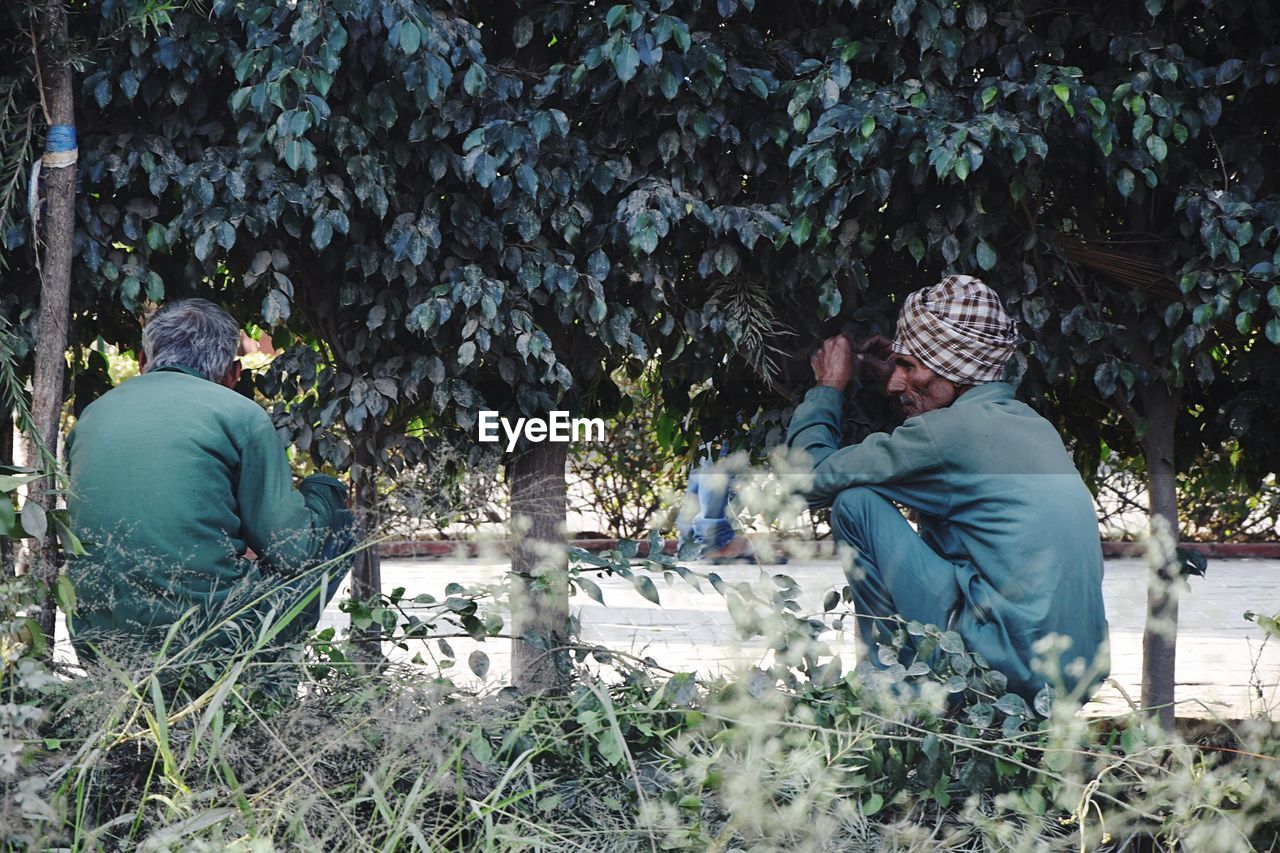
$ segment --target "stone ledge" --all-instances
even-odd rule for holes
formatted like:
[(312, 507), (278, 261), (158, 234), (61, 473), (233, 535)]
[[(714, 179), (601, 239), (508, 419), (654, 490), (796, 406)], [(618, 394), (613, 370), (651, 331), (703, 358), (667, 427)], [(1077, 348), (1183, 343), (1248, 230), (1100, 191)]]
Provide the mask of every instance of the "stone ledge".
[[(381, 556), (391, 558), (475, 558), (484, 553), (509, 553), (509, 543), (504, 540), (495, 540), (482, 543), (464, 540), (403, 540), (382, 542), (379, 547)], [(1280, 559), (1280, 542), (1244, 543), (1205, 543), (1187, 542), (1183, 546), (1202, 552), (1206, 557), (1229, 558)], [(1103, 555), (1108, 558), (1144, 556), (1146, 550), (1141, 543), (1127, 542), (1102, 542)], [(596, 553), (616, 548), (619, 540), (607, 538), (571, 539), (570, 546)], [(831, 540), (815, 541), (815, 556), (832, 556)], [(676, 540), (667, 538), (664, 542), (664, 554), (676, 553)], [(649, 543), (645, 540), (639, 540), (638, 556), (647, 556)]]

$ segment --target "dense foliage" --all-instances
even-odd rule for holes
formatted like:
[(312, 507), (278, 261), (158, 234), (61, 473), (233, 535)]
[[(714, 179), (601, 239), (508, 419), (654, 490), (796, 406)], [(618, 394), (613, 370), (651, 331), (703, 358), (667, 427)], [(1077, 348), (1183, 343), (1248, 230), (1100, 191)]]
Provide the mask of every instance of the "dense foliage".
[[(815, 3), (797, 10), (735, 2), (639, 3), (601, 7), (535, 3), (303, 3), (175, 8), (165, 27), (127, 26), (131, 4), (108, 2), (73, 16), (85, 62), (79, 109), (82, 172), (75, 294), (81, 339), (131, 340), (126, 319), (147, 300), (212, 288), (250, 320), (295, 332), (299, 344), (264, 382), (265, 390), (303, 391), (305, 401), (277, 414), (298, 445), (338, 469), (353, 464), (353, 437), (384, 465), (419, 455), (421, 438), (455, 427), (470, 432), (479, 406), (533, 414), (555, 405), (609, 413), (620, 398), (609, 370), (661, 355), (672, 442), (698, 430), (690, 405), (711, 433), (794, 394), (804, 381), (804, 360), (791, 358), (830, 315), (860, 311), (868, 331), (892, 312), (891, 298), (948, 270), (978, 273), (1001, 289), (1023, 317), (1029, 386), (1079, 435), (1105, 429), (1113, 449), (1124, 446), (1124, 431), (1097, 424), (1145, 385), (1166, 384), (1186, 394), (1178, 437), (1190, 447), (1236, 436), (1249, 475), (1270, 470), (1271, 345), (1280, 338), (1275, 185), (1264, 164), (1275, 152), (1276, 20), (1260, 7), (1237, 2), (988, 7), (980, 2)], [(31, 256), (9, 180), (4, 235), (9, 291), (30, 289)], [(24, 70), (20, 39), (10, 44), (6, 141), (21, 162)]]

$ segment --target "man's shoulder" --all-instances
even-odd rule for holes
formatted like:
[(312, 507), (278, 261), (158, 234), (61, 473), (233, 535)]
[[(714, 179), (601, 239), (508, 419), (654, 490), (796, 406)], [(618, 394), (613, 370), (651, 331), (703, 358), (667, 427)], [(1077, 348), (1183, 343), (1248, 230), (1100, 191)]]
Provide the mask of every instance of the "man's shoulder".
[(214, 418), (249, 424), (270, 424), (270, 416), (254, 401), (225, 386), (194, 376), (174, 371), (154, 371), (128, 379), (89, 404), (78, 420), (91, 423), (97, 419), (117, 417), (125, 412), (135, 416), (143, 411), (154, 414), (166, 411), (196, 419)]
[(1052, 429), (1052, 425), (1029, 405), (1014, 396), (1013, 389), (1007, 383), (999, 382), (976, 386), (949, 406), (928, 412), (911, 419), (921, 421), (938, 441), (944, 442), (954, 437), (968, 440), (974, 431), (995, 436), (1012, 431)]

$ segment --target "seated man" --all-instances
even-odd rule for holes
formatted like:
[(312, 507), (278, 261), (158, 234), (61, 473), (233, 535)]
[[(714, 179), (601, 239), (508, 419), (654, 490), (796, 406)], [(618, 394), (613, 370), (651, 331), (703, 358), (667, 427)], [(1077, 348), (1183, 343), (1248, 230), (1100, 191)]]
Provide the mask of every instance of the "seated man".
[(289, 462), (270, 418), (257, 404), (232, 390), (241, 374), (236, 355), (241, 332), (229, 314), (208, 300), (190, 299), (163, 305), (143, 330), (142, 374), (109, 391), (85, 409), (66, 442), (71, 485), (67, 503), (75, 528), (86, 541), (89, 555), (72, 561), (67, 570), (77, 589), (78, 606), (70, 627), (80, 659), (92, 659), (98, 648), (109, 654), (155, 655), (173, 624), (183, 622), (167, 653), (172, 655), (194, 640), (201, 654), (248, 647), (258, 636), (268, 612), (274, 607), (276, 620), (304, 600), (307, 604), (272, 642), (273, 647), (294, 640), (315, 625), (324, 606), (348, 570), (349, 562), (338, 559), (352, 548), (352, 517), (345, 507), (345, 488), (333, 477), (314, 475), (293, 489)]
[[(1030, 699), (1049, 679), (1033, 665), (1038, 641), (1055, 634), (1070, 641), (1056, 663), (1067, 689), (1088, 689), (1108, 673), (1107, 628), (1101, 593), (1103, 566), (1097, 521), (1090, 496), (1053, 426), (1014, 396), (1012, 387), (1001, 380), (1017, 334), (997, 295), (980, 280), (966, 276), (949, 276), (937, 285), (911, 294), (901, 309), (895, 340), (872, 339), (854, 348), (844, 336), (828, 339), (812, 360), (817, 385), (794, 412), (787, 445), (807, 451), (813, 462), (813, 483), (806, 496), (812, 508), (830, 506), (833, 536), (856, 553), (849, 579), (858, 615), (858, 630), (874, 664), (879, 665), (878, 646), (894, 631), (893, 617), (949, 628), (1009, 679), (1009, 689)], [(906, 421), (890, 433), (876, 433), (856, 445), (841, 448), (840, 416), (843, 393), (859, 367), (879, 349), (890, 360), (886, 391), (900, 403)], [(917, 511), (918, 534), (892, 501)]]

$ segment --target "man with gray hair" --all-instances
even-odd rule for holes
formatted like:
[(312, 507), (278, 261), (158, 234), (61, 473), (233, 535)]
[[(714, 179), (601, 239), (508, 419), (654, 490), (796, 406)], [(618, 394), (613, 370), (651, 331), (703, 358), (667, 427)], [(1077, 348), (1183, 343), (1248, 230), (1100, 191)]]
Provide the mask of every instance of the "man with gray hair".
[[(899, 618), (958, 631), (966, 646), (1008, 677), (1009, 689), (1030, 699), (1051, 680), (1083, 693), (1108, 674), (1107, 625), (1101, 594), (1102, 558), (1097, 521), (1090, 495), (1052, 425), (1014, 397), (1013, 387), (1001, 380), (1017, 340), (1015, 327), (996, 294), (977, 278), (955, 275), (906, 297), (893, 342), (877, 337), (852, 344), (843, 336), (828, 339), (811, 361), (817, 383), (794, 414), (786, 440), (811, 458), (813, 479), (805, 495), (811, 507), (830, 507), (833, 536), (854, 559), (848, 569), (860, 636), (874, 665), (884, 667), (899, 661), (888, 641)], [(890, 433), (877, 433), (856, 444), (841, 448), (841, 411), (844, 392), (861, 367), (884, 364), (885, 391), (899, 403), (906, 421)], [(914, 531), (894, 503), (919, 514)]]
[(268, 413), (233, 389), (239, 378), (240, 328), (224, 309), (202, 298), (170, 302), (158, 310), (144, 329), (140, 373), (87, 406), (66, 441), (71, 487), (67, 504), (75, 527), (87, 544), (88, 556), (72, 561), (67, 570), (77, 589), (78, 606), (70, 624), (75, 646), (82, 659), (132, 645), (121, 654), (151, 654), (166, 644), (170, 655), (187, 646), (189, 655), (234, 650), (258, 641), (266, 615), (294, 617), (272, 641), (276, 647), (311, 629), (349, 567), (352, 519), (345, 506), (345, 489), (337, 479), (321, 475), (307, 477), (295, 491), (288, 459)]

